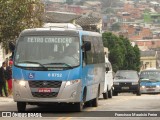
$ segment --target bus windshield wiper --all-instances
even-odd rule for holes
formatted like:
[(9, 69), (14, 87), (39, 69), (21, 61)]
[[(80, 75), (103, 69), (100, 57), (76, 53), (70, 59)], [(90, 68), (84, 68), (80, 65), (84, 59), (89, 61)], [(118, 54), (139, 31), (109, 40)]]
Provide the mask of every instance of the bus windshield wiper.
[(29, 61), (25, 60), (27, 61), (21, 61), (18, 63), (29, 63), (38, 64), (44, 68), (46, 68), (44, 65), (38, 62), (33, 61)]
[(48, 63), (46, 64), (42, 64), (45, 65), (64, 65), (68, 67), (73, 69), (74, 68), (70, 65), (66, 63)]

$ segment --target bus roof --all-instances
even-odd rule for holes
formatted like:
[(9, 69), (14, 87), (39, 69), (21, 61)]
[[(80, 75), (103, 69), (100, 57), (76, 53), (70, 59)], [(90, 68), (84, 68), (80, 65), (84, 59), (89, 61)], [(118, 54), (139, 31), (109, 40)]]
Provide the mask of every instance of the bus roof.
[(20, 36), (35, 35), (67, 35), (78, 36), (79, 34), (84, 35), (97, 36), (101, 36), (101, 34), (96, 32), (88, 31), (84, 31), (81, 26), (72, 24), (70, 23), (47, 23), (49, 24), (45, 24), (42, 28), (38, 28), (26, 29), (25, 30), (21, 32)]
[(48, 28), (34, 28), (32, 29), (26, 29), (21, 32), (20, 36), (24, 36), (35, 35), (67, 35), (78, 36), (79, 32), (76, 30), (66, 30), (63, 28), (58, 28), (54, 29)]
[(20, 36), (27, 36), (32, 35), (30, 36), (35, 35), (65, 35), (78, 36), (79, 34), (84, 35), (97, 36), (101, 36), (101, 34), (96, 32), (87, 31), (79, 30), (66, 29), (62, 28), (35, 28), (31, 29), (26, 29), (21, 32)]

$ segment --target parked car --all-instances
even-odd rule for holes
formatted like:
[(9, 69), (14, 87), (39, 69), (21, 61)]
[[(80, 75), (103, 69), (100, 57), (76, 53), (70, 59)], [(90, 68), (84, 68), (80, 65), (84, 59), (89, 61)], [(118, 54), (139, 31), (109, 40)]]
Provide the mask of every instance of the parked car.
[(138, 96), (141, 95), (140, 90), (140, 82), (138, 72), (133, 70), (118, 70), (115, 75), (113, 83), (114, 89), (113, 95), (117, 96), (119, 94), (117, 93), (128, 92), (132, 92), (137, 94)]
[(112, 66), (110, 62), (106, 56), (105, 59), (105, 69), (106, 67), (105, 78), (104, 88), (103, 97), (105, 99), (112, 98), (113, 92), (113, 73)]
[(144, 70), (140, 72), (140, 87), (141, 85), (140, 89), (141, 93), (160, 93), (160, 70), (156, 69), (146, 69), (148, 70)]

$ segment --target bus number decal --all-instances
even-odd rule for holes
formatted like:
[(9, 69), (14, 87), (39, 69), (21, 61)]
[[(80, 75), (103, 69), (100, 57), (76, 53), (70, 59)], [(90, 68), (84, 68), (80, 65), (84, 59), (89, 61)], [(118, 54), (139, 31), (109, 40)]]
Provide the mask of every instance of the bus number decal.
[(62, 74), (60, 73), (48, 73), (48, 77), (62, 77)]

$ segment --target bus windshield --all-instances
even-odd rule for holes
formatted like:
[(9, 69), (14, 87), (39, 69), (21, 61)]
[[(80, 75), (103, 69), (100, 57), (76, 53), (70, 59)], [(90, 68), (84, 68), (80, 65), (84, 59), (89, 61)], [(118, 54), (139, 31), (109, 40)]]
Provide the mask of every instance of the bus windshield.
[(27, 36), (19, 38), (18, 44), (16, 50), (15, 61), (15, 65), (25, 67), (58, 67), (69, 67), (71, 68), (80, 64), (80, 47), (79, 39), (78, 37), (62, 36)]
[(155, 82), (160, 82), (160, 71), (143, 71), (142, 73), (141, 71), (140, 77), (141, 81), (155, 81), (153, 82), (157, 81)]

